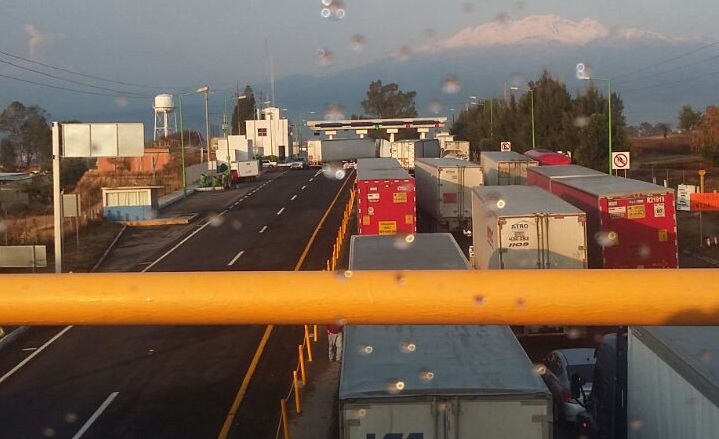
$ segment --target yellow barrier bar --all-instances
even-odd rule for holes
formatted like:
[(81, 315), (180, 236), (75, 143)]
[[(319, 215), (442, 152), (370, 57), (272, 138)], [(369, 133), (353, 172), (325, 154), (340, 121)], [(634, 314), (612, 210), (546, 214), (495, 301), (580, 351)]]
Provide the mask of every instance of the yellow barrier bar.
[[(21, 325), (73, 325), (281, 324), (304, 324), (308, 321), (324, 324), (344, 321), (350, 324), (500, 324), (523, 325), (719, 325), (719, 269), (670, 269), (662, 270), (466, 270), (459, 271), (251, 272), (41, 274), (2, 275), (0, 279), (0, 326)], [(206, 285), (243, 285), (240, 292), (230, 289), (208, 289)]]
[(297, 372), (295, 369), (293, 372), (293, 388), (295, 399), (295, 409), (297, 414), (300, 414), (301, 412), (300, 396)]
[(290, 435), (288, 425), (287, 413), (286, 408), (286, 399), (282, 398), (284, 399), (281, 399), (281, 418), (283, 430), (283, 438), (286, 439), (290, 439)]
[(298, 345), (299, 362), (301, 377), (303, 388), (306, 384), (306, 373), (304, 359), (304, 352), (303, 347), (302, 345)]
[(311, 347), (309, 335), (309, 329), (307, 325), (305, 325), (305, 333), (304, 338), (307, 351), (308, 362), (313, 362), (312, 350)]

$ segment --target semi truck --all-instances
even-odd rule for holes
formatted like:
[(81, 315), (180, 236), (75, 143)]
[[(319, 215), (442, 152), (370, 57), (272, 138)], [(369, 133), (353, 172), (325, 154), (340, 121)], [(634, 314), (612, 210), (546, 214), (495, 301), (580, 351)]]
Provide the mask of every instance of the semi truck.
[(608, 175), (608, 174), (589, 168), (572, 164), (566, 164), (568, 165), (539, 166), (528, 168), (527, 173), (527, 184), (540, 187), (545, 190), (551, 192), (552, 182), (560, 179), (575, 177), (598, 176)]
[(413, 140), (402, 140), (391, 142), (388, 144), (382, 144), (380, 148), (380, 157), (387, 158), (395, 158), (400, 162), (401, 166), (411, 172), (414, 171), (416, 158), (439, 158), (441, 154), (439, 139), (425, 139), (419, 140), (415, 139)]
[(417, 158), (415, 162), (415, 176), (418, 208), (431, 217), (437, 229), (442, 229), (442, 231), (471, 233), (472, 213), (472, 188), (483, 185), (483, 175), (478, 164), (455, 158)]
[(484, 184), (488, 186), (507, 185), (520, 185), (525, 184), (527, 175), (527, 169), (534, 166), (538, 166), (538, 162), (514, 151), (483, 151), (480, 155), (480, 163), (484, 176)]
[[(604, 175), (583, 175), (550, 179), (549, 191), (587, 213), (589, 244), (589, 268), (678, 268), (678, 249), (674, 190), (646, 182), (602, 174)], [(538, 184), (532, 175), (530, 170), (529, 184)], [(546, 178), (542, 186), (547, 187)]]
[(357, 194), (358, 202), (357, 215), (358, 231), (359, 235), (378, 234), (411, 234), (416, 233), (415, 180), (401, 167), (396, 159), (390, 158), (374, 158), (372, 159), (359, 159), (357, 163)]
[(341, 163), (349, 161), (355, 161), (360, 158), (373, 158), (377, 156), (375, 141), (372, 139), (334, 139), (332, 140), (312, 140), (308, 141), (308, 161), (311, 166), (320, 166), (326, 163)]
[(472, 209), (473, 225), (472, 265), (478, 269), (543, 269), (547, 268), (578, 269), (587, 268), (587, 215), (578, 208), (539, 188), (528, 186), (505, 186), (493, 187), (485, 186), (473, 188)]
[(442, 157), (449, 156), (457, 158), (464, 160), (469, 160), (470, 156), (470, 142), (468, 141), (448, 140), (444, 142), (442, 150)]
[(231, 163), (231, 179), (233, 184), (236, 184), (243, 180), (250, 179), (254, 179), (260, 175), (261, 171), (261, 165), (259, 160), (247, 160), (245, 161), (237, 161)]

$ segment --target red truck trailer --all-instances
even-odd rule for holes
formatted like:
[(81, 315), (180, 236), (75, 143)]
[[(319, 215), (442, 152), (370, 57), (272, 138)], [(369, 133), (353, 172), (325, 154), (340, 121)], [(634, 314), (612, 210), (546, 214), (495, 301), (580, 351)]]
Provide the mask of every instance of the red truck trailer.
[(357, 163), (358, 233), (362, 235), (415, 234), (416, 228), (415, 181), (406, 170), (402, 168), (397, 160), (392, 158), (372, 158), (368, 159), (359, 159)]
[[(553, 178), (547, 190), (587, 213), (588, 231), (589, 268), (678, 268), (678, 250), (674, 190), (642, 181), (605, 175), (582, 175)], [(528, 183), (547, 188), (547, 180), (538, 179), (538, 172), (529, 172)]]
[(554, 151), (543, 149), (532, 149), (525, 152), (524, 151), (524, 155), (538, 162), (540, 166), (568, 165), (571, 164), (571, 158), (567, 155), (559, 153)]

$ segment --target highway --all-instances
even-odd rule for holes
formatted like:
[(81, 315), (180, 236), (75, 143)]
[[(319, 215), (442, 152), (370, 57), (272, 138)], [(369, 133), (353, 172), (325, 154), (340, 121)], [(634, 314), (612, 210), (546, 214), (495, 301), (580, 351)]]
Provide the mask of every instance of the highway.
[[(302, 327), (95, 327), (39, 328), (16, 344), (0, 361), (0, 438), (204, 438), (225, 437), (274, 438), (279, 418), (279, 400), (286, 396), (297, 360), (297, 345), (302, 342)], [(147, 258), (137, 257), (137, 271), (197, 271), (322, 269), (333, 242), (353, 175), (339, 181), (328, 179), (314, 169), (280, 172), (256, 185), (251, 192), (236, 199), (227, 208), (192, 227), (189, 235), (163, 249), (151, 264), (140, 264)], [(208, 289), (230, 288), (242, 295), (242, 285), (218, 285), (206, 285)], [(38, 350), (38, 354), (20, 368), (12, 371), (17, 363)], [(326, 217), (324, 225), (310, 242), (320, 221)], [(55, 339), (43, 349), (41, 344), (56, 334)]]

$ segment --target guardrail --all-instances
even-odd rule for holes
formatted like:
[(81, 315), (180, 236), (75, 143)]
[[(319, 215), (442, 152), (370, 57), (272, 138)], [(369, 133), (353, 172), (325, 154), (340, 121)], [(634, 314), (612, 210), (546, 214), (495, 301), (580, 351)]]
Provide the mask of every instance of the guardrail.
[(336, 270), (342, 254), (342, 250), (348, 230), (348, 225), (350, 220), (356, 197), (356, 188), (353, 187), (350, 191), (349, 198), (344, 211), (342, 221), (340, 226), (333, 246), (332, 255), (326, 262), (326, 271), (332, 271)]
[[(281, 415), (275, 438), (278, 439), (281, 431), (283, 434), (283, 439), (290, 439), (290, 431), (288, 423), (288, 417), (286, 404), (294, 394), (294, 404), (296, 413), (301, 415), (301, 390), (306, 386), (307, 380), (307, 375), (305, 361), (305, 351), (307, 356), (307, 362), (311, 363), (313, 359), (312, 349), (310, 341), (310, 333), (308, 325), (304, 325), (304, 336), (303, 343), (298, 346), (298, 365), (292, 373), (293, 377), (293, 381), (286, 397), (280, 401), (280, 405)], [(313, 334), (312, 341), (316, 343), (318, 339), (317, 325), (313, 325)], [(298, 373), (300, 374), (298, 379)]]

